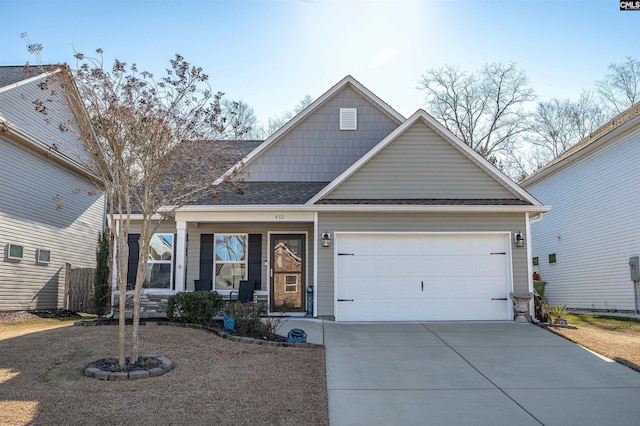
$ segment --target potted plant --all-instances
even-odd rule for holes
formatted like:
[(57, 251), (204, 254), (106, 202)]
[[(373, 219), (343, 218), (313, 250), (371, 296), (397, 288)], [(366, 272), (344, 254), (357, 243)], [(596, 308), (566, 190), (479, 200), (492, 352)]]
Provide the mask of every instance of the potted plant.
[(566, 304), (560, 305), (554, 305), (544, 304), (543, 307), (543, 314), (548, 317), (552, 323), (563, 326), (567, 324), (567, 322), (564, 316), (572, 312), (571, 311)]
[(225, 309), (225, 314), (223, 318), (224, 328), (226, 330), (231, 330), (235, 329), (236, 317), (242, 314), (243, 310), (243, 305), (239, 302), (229, 303)]

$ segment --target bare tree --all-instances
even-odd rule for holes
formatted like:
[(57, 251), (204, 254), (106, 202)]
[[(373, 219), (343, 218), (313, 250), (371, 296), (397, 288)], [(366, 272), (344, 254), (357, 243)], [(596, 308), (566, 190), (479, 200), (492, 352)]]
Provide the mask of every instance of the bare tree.
[(426, 71), (419, 82), (418, 88), (427, 92), (426, 102), (427, 110), (438, 120), (464, 142), (486, 158), (495, 160), (517, 146), (519, 136), (528, 129), (528, 117), (524, 109), (526, 103), (535, 99), (535, 93), (528, 85), (528, 79), (525, 72), (514, 64), (491, 63), (485, 65), (478, 71), (471, 73), (464, 72), (459, 67), (447, 65), (441, 68), (434, 68)]
[(288, 122), (291, 118), (305, 109), (309, 105), (313, 102), (313, 98), (308, 94), (300, 100), (300, 102), (294, 107), (293, 111), (286, 111), (283, 115), (269, 118), (267, 126), (265, 130), (266, 135), (269, 136), (277, 131), (281, 127)]
[(224, 118), (224, 129), (220, 138), (237, 140), (244, 139), (261, 139), (262, 133), (258, 127), (257, 118), (253, 109), (247, 103), (242, 100), (236, 101), (224, 98), (221, 102), (222, 114)]
[(608, 67), (608, 71), (603, 80), (596, 81), (596, 86), (604, 104), (610, 112), (610, 116), (614, 116), (619, 114), (626, 110), (636, 103), (640, 101), (640, 61), (631, 57), (627, 57), (625, 62), (621, 63), (611, 63)]
[(533, 136), (530, 141), (541, 149), (538, 153), (541, 157), (538, 161), (546, 162), (560, 155), (582, 139), (588, 136), (606, 121), (606, 115), (600, 106), (596, 102), (592, 92), (583, 92), (577, 102), (573, 102), (567, 99), (563, 100), (555, 98), (550, 101), (538, 103), (533, 119), (532, 128)]
[[(89, 155), (88, 166), (99, 176), (96, 185), (106, 193), (110, 222), (117, 225), (115, 232), (115, 272), (119, 295), (119, 362), (122, 369), (126, 365), (125, 334), (125, 310), (129, 249), (127, 244), (133, 212), (140, 216), (139, 258), (133, 295), (133, 324), (130, 341), (131, 361), (136, 362), (139, 356), (139, 344), (138, 340), (140, 301), (147, 270), (147, 263), (152, 235), (163, 220), (170, 217), (175, 210), (195, 199), (204, 196), (215, 196), (214, 181), (231, 166), (233, 150), (213, 140), (225, 130), (227, 123), (221, 109), (222, 92), (212, 93), (207, 83), (208, 77), (201, 68), (193, 67), (178, 54), (171, 62), (171, 66), (163, 77), (157, 80), (147, 71), (140, 72), (135, 64), (130, 66), (116, 59), (111, 68), (105, 68), (102, 59), (102, 49), (98, 49), (99, 60), (76, 53), (77, 67), (66, 74), (75, 76), (62, 84), (76, 85), (78, 90), (66, 90), (70, 94), (80, 94), (70, 98), (70, 105), (76, 112), (76, 117), (85, 117), (77, 128), (73, 123), (58, 123), (60, 130), (77, 132)], [(57, 91), (49, 85), (46, 93), (52, 98), (56, 97)], [(42, 112), (46, 114), (46, 102), (42, 102)]]

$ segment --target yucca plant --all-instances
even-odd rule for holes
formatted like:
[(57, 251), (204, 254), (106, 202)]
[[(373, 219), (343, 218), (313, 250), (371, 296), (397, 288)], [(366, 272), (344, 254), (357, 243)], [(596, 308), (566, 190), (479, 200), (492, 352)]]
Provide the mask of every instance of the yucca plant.
[(565, 315), (571, 313), (571, 309), (565, 304), (561, 305), (553, 305), (545, 304), (543, 307), (543, 314), (548, 317), (554, 322), (558, 322), (558, 320), (562, 320)]

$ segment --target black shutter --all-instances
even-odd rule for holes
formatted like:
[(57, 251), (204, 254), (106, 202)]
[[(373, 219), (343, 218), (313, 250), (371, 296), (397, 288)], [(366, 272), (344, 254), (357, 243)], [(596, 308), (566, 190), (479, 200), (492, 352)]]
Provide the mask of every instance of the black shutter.
[(127, 242), (129, 249), (128, 267), (127, 278), (127, 284), (131, 286), (135, 286), (137, 272), (139, 253), (139, 242), (140, 234), (133, 234), (129, 233)]
[[(175, 233), (173, 234), (172, 255), (172, 286), (171, 290), (175, 290), (176, 272), (176, 244), (177, 234)], [(186, 265), (185, 267), (185, 277), (186, 275)]]
[(261, 290), (261, 280), (262, 260), (261, 256), (262, 252), (262, 234), (249, 234), (248, 249), (248, 280), (254, 282), (254, 290)]
[(199, 278), (201, 282), (208, 283), (209, 290), (211, 290), (211, 285), (213, 281), (213, 267), (214, 245), (214, 234), (200, 234), (200, 261)]

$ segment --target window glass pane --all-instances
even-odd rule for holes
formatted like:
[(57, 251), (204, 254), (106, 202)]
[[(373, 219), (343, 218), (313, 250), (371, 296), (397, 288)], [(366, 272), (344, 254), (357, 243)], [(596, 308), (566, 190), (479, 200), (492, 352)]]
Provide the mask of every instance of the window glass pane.
[(246, 235), (216, 235), (215, 240), (215, 253), (217, 261), (244, 261), (246, 257)]
[(246, 264), (230, 263), (217, 263), (216, 266), (215, 289), (239, 289), (239, 280), (244, 280), (246, 275)]
[(23, 256), (23, 246), (11, 244), (9, 246), (9, 257), (18, 258), (22, 258)]
[(173, 242), (173, 235), (169, 234), (154, 234), (150, 241), (150, 245), (148, 258), (149, 260), (162, 261), (160, 260), (170, 261), (172, 260)]
[(143, 286), (145, 288), (159, 288), (166, 289), (170, 288), (171, 280), (171, 263), (163, 263), (161, 264), (148, 264), (145, 279)]

